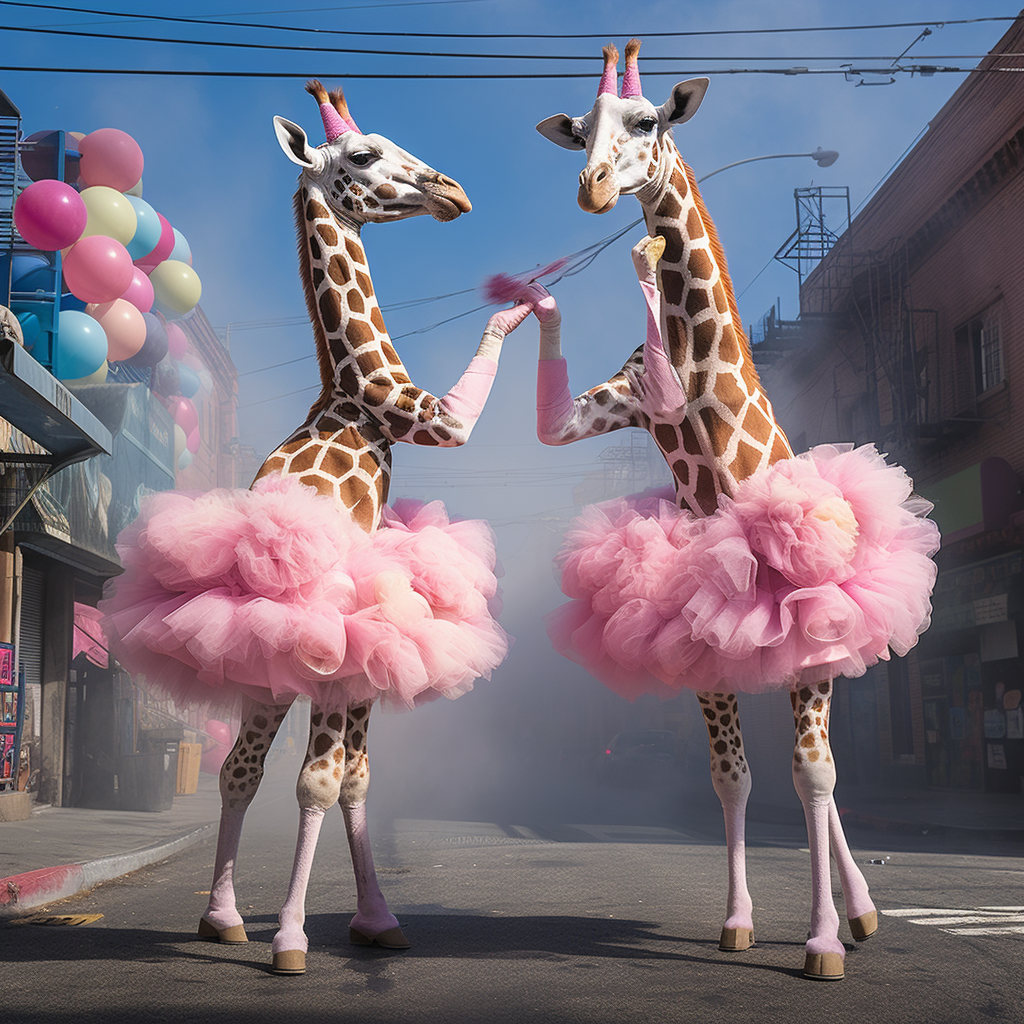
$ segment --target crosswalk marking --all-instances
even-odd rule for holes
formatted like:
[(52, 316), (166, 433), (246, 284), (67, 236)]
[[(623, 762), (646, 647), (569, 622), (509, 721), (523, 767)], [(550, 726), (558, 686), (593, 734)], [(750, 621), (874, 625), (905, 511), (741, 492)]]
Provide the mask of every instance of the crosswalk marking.
[(949, 934), (965, 936), (990, 936), (1014, 934), (1024, 934), (1024, 907), (1015, 906), (971, 908), (896, 908), (882, 911), (883, 915), (905, 919), (908, 923), (933, 926)]

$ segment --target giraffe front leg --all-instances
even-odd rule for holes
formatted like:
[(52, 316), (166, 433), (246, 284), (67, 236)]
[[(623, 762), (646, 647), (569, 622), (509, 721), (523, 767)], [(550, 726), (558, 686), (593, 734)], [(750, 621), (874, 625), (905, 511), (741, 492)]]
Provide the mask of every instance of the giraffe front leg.
[(374, 945), (389, 949), (405, 949), (410, 945), (393, 914), (389, 910), (377, 879), (367, 827), (365, 802), (369, 783), (369, 765), (367, 749), (368, 727), (371, 704), (364, 704), (349, 709), (345, 737), (345, 770), (339, 802), (343, 811), (357, 889), (357, 912), (350, 922), (349, 935), (351, 943), (358, 945)]
[(325, 813), (339, 799), (344, 769), (345, 706), (322, 708), (314, 704), (311, 710), (309, 744), (296, 786), (296, 792), (300, 810), (300, 820), (293, 868), (285, 901), (279, 915), (279, 928), (272, 941), (272, 972), (279, 974), (304, 974), (308, 940), (304, 931), (305, 911), (305, 898), (318, 839)]
[(735, 695), (698, 693), (698, 699), (702, 708), (709, 737), (712, 783), (723, 807), (728, 859), (728, 882), (727, 917), (721, 932), (719, 948), (724, 951), (743, 951), (753, 945), (752, 901), (747, 886), (745, 864), (745, 813), (751, 786), (751, 776), (745, 756)]
[(793, 772), (794, 785), (803, 806), (807, 825), (812, 872), (812, 905), (811, 930), (805, 949), (804, 976), (817, 980), (840, 980), (844, 975), (845, 949), (838, 937), (839, 918), (832, 895), (829, 843), (829, 821), (836, 775), (828, 738), (828, 721), (832, 684), (828, 681), (805, 687), (791, 693), (796, 729), (796, 736)]
[(234, 871), (245, 814), (255, 795), (262, 779), (264, 762), (273, 740), (288, 710), (285, 706), (265, 706), (245, 697), (242, 709), (242, 720), (237, 740), (220, 770), (220, 787), (222, 806), (213, 878), (208, 905), (201, 918), (198, 931), (200, 937), (228, 944), (245, 943), (247, 939), (242, 918), (237, 911), (234, 887)]

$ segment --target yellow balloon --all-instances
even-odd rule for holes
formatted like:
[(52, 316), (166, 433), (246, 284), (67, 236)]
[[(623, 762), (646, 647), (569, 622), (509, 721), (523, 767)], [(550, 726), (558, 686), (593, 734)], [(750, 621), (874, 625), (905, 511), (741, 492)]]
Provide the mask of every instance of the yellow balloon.
[(161, 304), (182, 315), (194, 308), (200, 300), (202, 288), (198, 275), (188, 264), (177, 260), (164, 260), (148, 275), (153, 286), (156, 300)]
[(105, 359), (101, 366), (93, 373), (85, 377), (73, 380), (67, 380), (62, 382), (66, 386), (70, 386), (94, 384), (100, 384), (105, 383), (108, 372), (108, 364)]
[(80, 194), (88, 212), (88, 220), (82, 237), (93, 235), (102, 235), (113, 238), (125, 246), (132, 240), (137, 228), (137, 218), (134, 208), (125, 196), (111, 187), (99, 185), (84, 189)]
[(174, 437), (174, 442), (175, 462), (179, 459), (181, 455), (186, 449), (187, 439), (184, 429), (180, 425), (175, 424), (173, 429)]

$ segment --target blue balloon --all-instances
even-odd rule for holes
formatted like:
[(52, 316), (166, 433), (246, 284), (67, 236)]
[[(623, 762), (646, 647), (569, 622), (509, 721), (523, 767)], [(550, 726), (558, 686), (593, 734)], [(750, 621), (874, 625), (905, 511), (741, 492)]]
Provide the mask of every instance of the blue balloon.
[(177, 229), (172, 227), (173, 234), (175, 242), (172, 250), (167, 259), (179, 261), (187, 264), (191, 266), (192, 260), (192, 254), (189, 244), (183, 235)]
[(41, 331), (41, 325), (39, 319), (36, 314), (26, 310), (16, 314), (22, 330), (23, 340), (25, 349), (30, 351), (33, 347), (38, 338)]
[(136, 232), (128, 243), (126, 247), (133, 261), (147, 255), (153, 251), (160, 239), (162, 231), (162, 226), (157, 213), (145, 200), (125, 193), (125, 197), (135, 210), (137, 222)]
[(197, 374), (189, 367), (183, 364), (179, 364), (177, 368), (179, 375), (179, 388), (182, 395), (187, 398), (192, 398), (199, 390), (201, 386), (201, 381)]
[(108, 343), (106, 335), (102, 327), (94, 318), (83, 312), (66, 309), (59, 314), (56, 350), (54, 357), (54, 375), (61, 380), (75, 380), (89, 376), (100, 368), (107, 357)]
[(141, 367), (153, 367), (167, 356), (169, 343), (166, 331), (163, 324), (158, 317), (150, 313), (142, 313), (147, 328), (145, 340), (141, 349), (135, 355), (124, 361), (130, 365)]

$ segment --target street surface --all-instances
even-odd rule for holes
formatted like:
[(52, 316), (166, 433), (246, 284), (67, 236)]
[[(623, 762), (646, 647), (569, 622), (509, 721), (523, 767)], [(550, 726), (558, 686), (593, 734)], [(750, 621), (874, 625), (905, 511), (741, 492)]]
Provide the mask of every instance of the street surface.
[(1019, 848), (992, 840), (968, 849), (922, 837), (853, 833), (851, 840), (880, 912), (880, 930), (867, 942), (854, 945), (844, 924), (840, 935), (848, 944), (845, 981), (811, 982), (800, 977), (810, 898), (806, 838), (790, 825), (753, 824), (747, 860), (758, 944), (744, 953), (724, 954), (716, 949), (724, 904), (725, 863), (720, 821), (704, 807), (673, 824), (639, 824), (628, 810), (596, 822), (470, 822), (370, 817), (382, 888), (414, 946), (400, 954), (348, 946), (346, 922), (356, 907), (340, 814), (330, 814), (324, 828), (307, 900), (310, 952), (306, 976), (280, 977), (269, 974), (270, 943), (290, 872), (297, 816), (292, 795), (294, 761), (269, 775), (247, 820), (237, 877), (239, 902), (251, 940), (246, 946), (223, 946), (194, 939), (212, 871), (213, 842), (46, 909), (53, 922), (3, 925), (3, 1020), (20, 1023), (89, 1021), (107, 1024), (204, 1021), (461, 1022), (773, 1022), (943, 1024), (1021, 1020), (1024, 1015), (1024, 856)]

